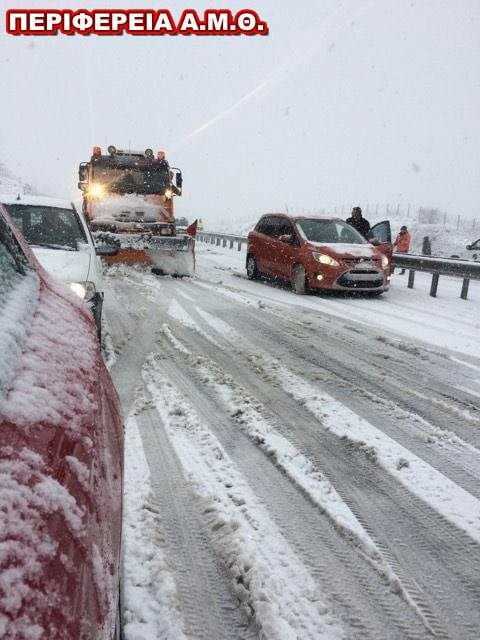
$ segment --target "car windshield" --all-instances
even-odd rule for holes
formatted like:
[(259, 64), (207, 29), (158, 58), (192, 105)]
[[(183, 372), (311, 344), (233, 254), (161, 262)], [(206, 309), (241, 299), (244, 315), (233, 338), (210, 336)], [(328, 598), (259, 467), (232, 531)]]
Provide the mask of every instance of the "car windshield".
[(61, 208), (38, 205), (11, 204), (7, 208), (14, 222), (30, 245), (45, 247), (54, 249), (73, 250), (78, 250), (78, 243), (88, 243), (85, 232), (74, 209)]
[(341, 221), (335, 220), (309, 219), (301, 219), (296, 222), (297, 226), (302, 234), (308, 241), (327, 244), (332, 243), (336, 244), (340, 243), (347, 244), (365, 244), (367, 241), (351, 226)]
[(112, 167), (99, 164), (94, 166), (93, 179), (96, 184), (101, 184), (108, 192), (122, 194), (163, 194), (169, 183), (169, 175), (168, 168), (162, 165), (150, 167)]

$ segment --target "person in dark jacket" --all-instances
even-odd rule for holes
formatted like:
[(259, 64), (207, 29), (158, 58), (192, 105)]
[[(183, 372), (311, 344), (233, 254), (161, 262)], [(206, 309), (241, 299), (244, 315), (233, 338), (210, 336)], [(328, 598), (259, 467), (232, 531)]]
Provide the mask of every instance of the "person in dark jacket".
[(351, 217), (346, 220), (346, 223), (354, 228), (367, 240), (370, 230), (370, 225), (369, 221), (363, 218), (361, 208), (357, 206), (352, 209)]
[(428, 236), (423, 237), (422, 248), (422, 254), (428, 256), (432, 255), (431, 254), (431, 242)]

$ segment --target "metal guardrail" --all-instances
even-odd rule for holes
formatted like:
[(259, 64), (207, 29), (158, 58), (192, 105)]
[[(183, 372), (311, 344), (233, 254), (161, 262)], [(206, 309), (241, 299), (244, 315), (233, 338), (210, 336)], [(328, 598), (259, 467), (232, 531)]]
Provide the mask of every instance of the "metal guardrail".
[[(432, 277), (430, 289), (430, 295), (436, 298), (440, 276), (449, 276), (462, 278), (462, 284), (460, 297), (467, 300), (470, 280), (480, 280), (480, 262), (449, 258), (395, 253), (393, 260), (394, 267), (408, 270), (408, 287), (413, 289), (416, 271), (431, 273)], [(197, 233), (197, 240), (216, 246), (220, 246), (241, 251), (242, 245), (247, 243), (247, 237), (203, 231)]]
[(407, 254), (394, 254), (393, 262), (395, 267), (400, 267), (409, 271), (408, 280), (408, 288), (414, 288), (415, 273), (419, 271), (431, 273), (432, 277), (430, 289), (430, 295), (436, 298), (440, 275), (462, 278), (462, 286), (460, 296), (463, 299), (467, 299), (470, 280), (480, 280), (480, 262), (449, 258), (445, 258)]
[(208, 243), (217, 246), (227, 247), (233, 249), (236, 244), (237, 251), (241, 251), (242, 244), (247, 244), (247, 238), (243, 236), (239, 236), (233, 235), (205, 232), (197, 232), (196, 238), (202, 242)]

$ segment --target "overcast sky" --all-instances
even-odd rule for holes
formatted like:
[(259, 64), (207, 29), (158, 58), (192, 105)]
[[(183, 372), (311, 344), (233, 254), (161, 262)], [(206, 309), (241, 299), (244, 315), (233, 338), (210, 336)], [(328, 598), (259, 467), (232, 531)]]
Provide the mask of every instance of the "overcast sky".
[[(267, 209), (314, 210), (354, 203), (389, 203), (435, 205), (450, 212), (480, 216), (480, 0), (359, 0), (241, 1), (200, 3), (172, 1), (153, 5), (169, 7), (175, 15), (187, 7), (255, 8), (270, 25), (269, 37), (149, 37), (67, 37), (45, 38), (0, 36), (0, 158), (13, 171), (46, 192), (61, 196), (75, 195), (78, 163), (89, 158), (93, 144), (166, 149), (171, 164), (184, 169), (184, 194), (178, 213), (225, 223), (231, 218), (246, 220)], [(153, 7), (152, 2), (118, 0), (82, 3), (39, 1), (1, 0), (2, 7)]]

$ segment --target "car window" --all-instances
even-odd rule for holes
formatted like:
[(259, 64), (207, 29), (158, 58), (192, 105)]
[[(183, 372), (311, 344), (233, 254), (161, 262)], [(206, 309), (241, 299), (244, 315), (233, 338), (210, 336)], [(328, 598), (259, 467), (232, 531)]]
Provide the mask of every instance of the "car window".
[(88, 243), (87, 238), (76, 211), (72, 209), (36, 205), (10, 204), (7, 208), (14, 222), (30, 245), (52, 248), (78, 250), (78, 243)]
[(272, 234), (273, 236), (274, 226), (273, 220), (270, 216), (265, 218), (261, 219), (257, 226), (256, 231), (263, 234), (271, 236)]
[(284, 219), (280, 219), (279, 221), (277, 230), (275, 235), (279, 236), (284, 235), (293, 235), (294, 233), (294, 229), (292, 223), (288, 220)]
[(0, 218), (0, 312), (2, 309), (11, 291), (25, 274), (26, 259), (18, 244), (2, 218)]

